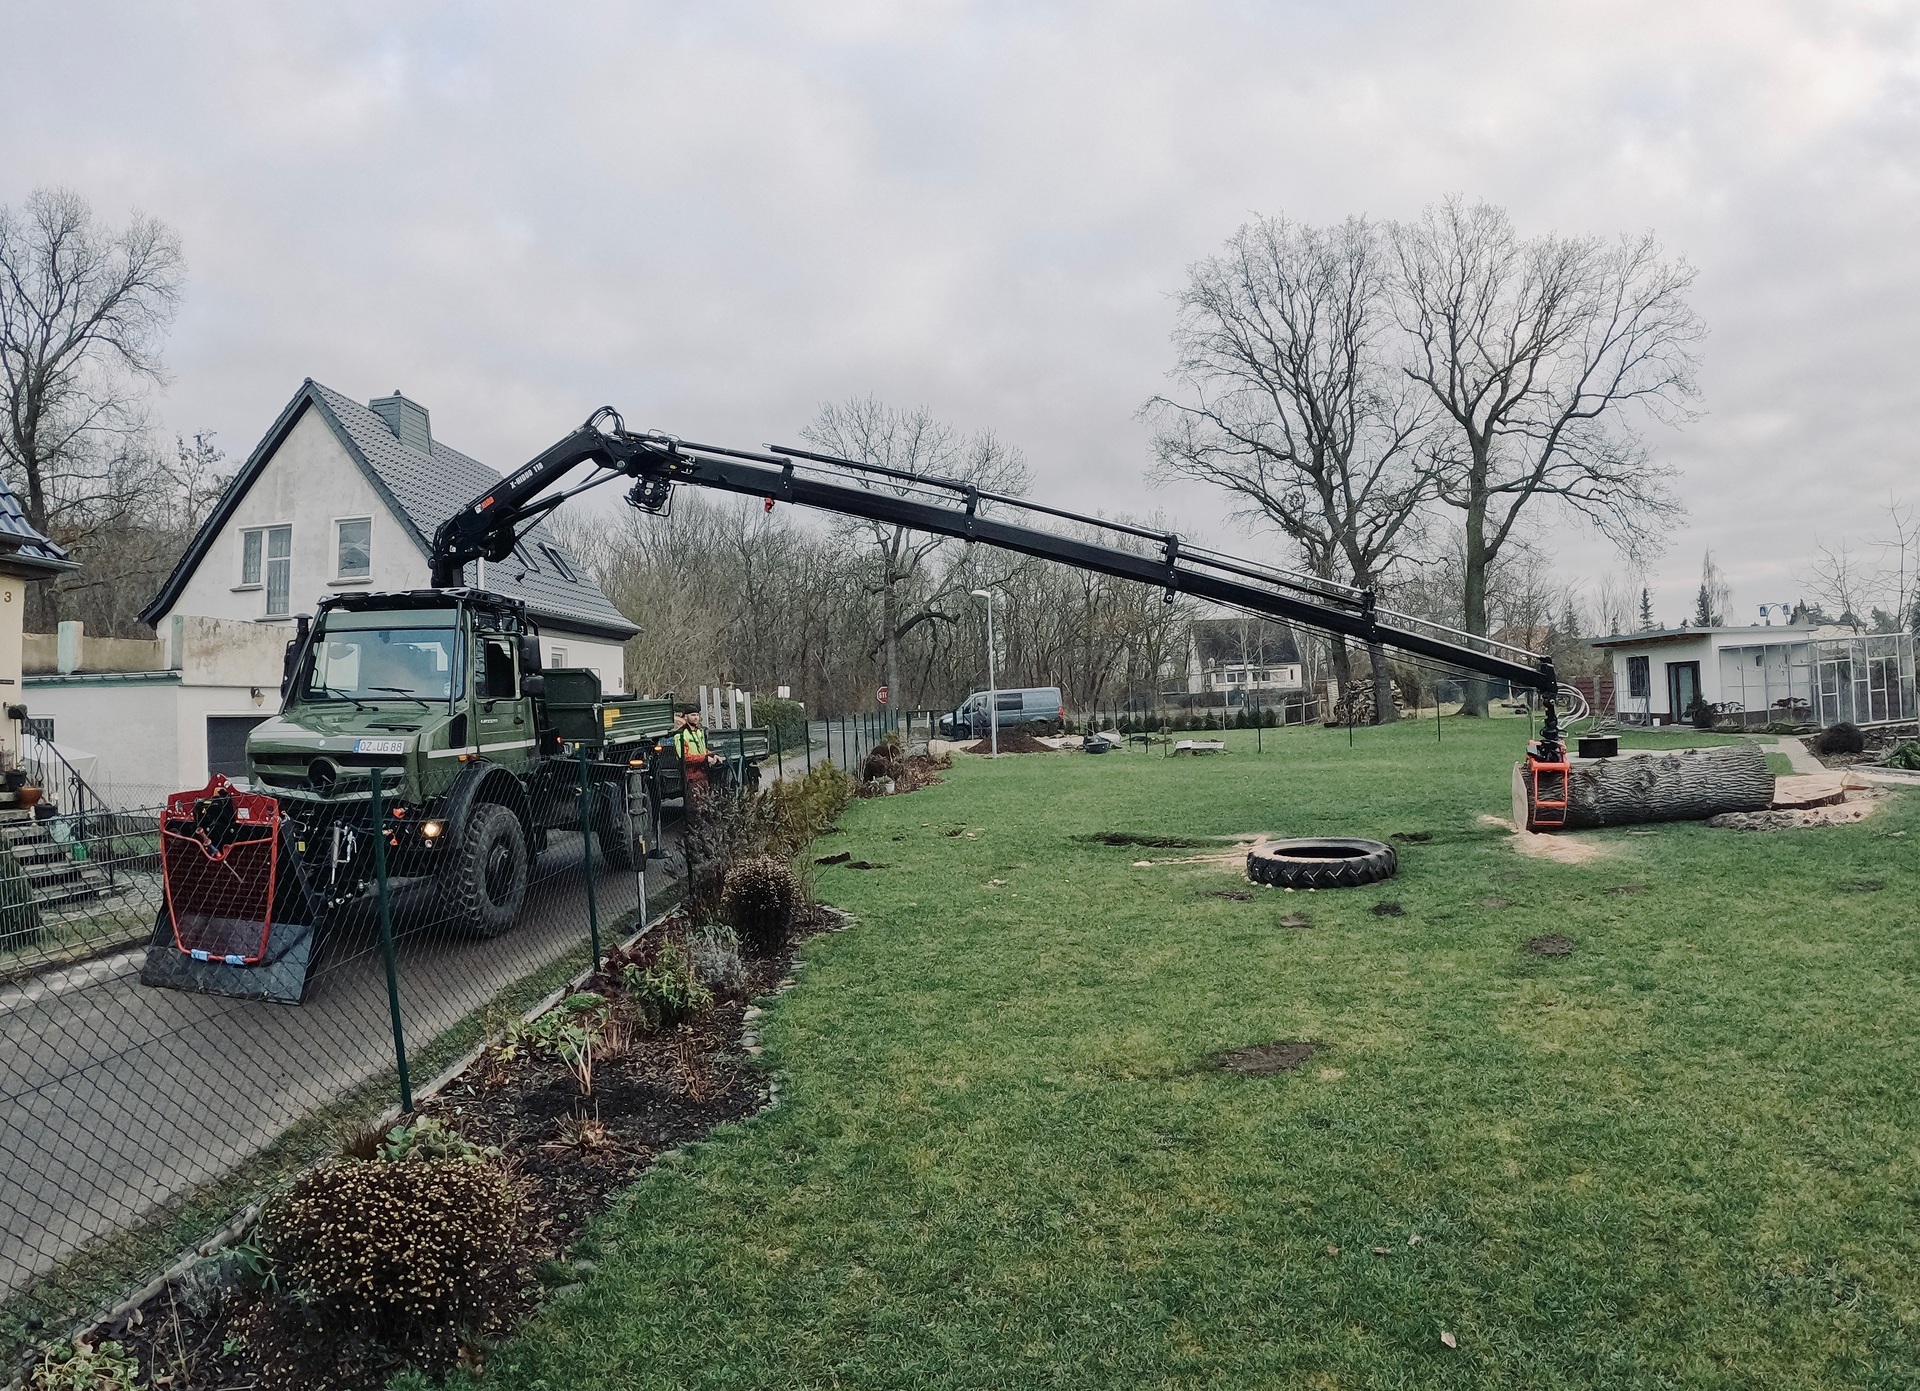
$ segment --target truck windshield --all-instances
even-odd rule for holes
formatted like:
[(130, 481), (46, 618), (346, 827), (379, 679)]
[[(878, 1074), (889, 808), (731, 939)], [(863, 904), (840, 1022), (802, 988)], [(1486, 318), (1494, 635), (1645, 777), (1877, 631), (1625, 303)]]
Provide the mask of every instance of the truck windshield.
[(317, 639), (302, 696), (307, 701), (350, 700), (361, 702), (403, 699), (446, 702), (453, 691), (455, 629), (450, 628), (357, 629), (324, 633)]

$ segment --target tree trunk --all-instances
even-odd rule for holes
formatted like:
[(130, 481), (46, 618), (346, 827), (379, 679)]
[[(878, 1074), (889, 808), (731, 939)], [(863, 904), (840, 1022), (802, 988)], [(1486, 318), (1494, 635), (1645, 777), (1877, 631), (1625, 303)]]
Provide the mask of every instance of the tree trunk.
[[(1771, 805), (1775, 785), (1762, 749), (1752, 744), (1658, 754), (1645, 754), (1593, 760), (1572, 760), (1565, 829), (1582, 829), (1678, 820), (1702, 820), (1722, 813), (1766, 810)], [(1515, 825), (1533, 825), (1535, 789), (1525, 761), (1516, 766), (1514, 778)]]
[(1372, 676), (1374, 715), (1373, 724), (1385, 724), (1395, 722), (1398, 718), (1391, 673), (1385, 648), (1379, 644), (1370, 644), (1368, 650)]
[(899, 609), (895, 578), (889, 572), (883, 595), (883, 636), (885, 680), (888, 691), (888, 704), (882, 712), (883, 716), (900, 701), (898, 658), (898, 633), (900, 624)]
[(1350, 655), (1344, 638), (1336, 633), (1327, 638), (1332, 673), (1339, 690), (1338, 703), (1344, 713), (1350, 698), (1350, 685), (1352, 677)]
[[(1489, 563), (1485, 538), (1486, 508), (1482, 476), (1477, 474), (1470, 484), (1470, 500), (1466, 510), (1463, 579), (1464, 628), (1469, 634), (1487, 636), (1487, 575)], [(1486, 717), (1488, 705), (1488, 687), (1484, 678), (1470, 677), (1463, 684), (1462, 716)]]

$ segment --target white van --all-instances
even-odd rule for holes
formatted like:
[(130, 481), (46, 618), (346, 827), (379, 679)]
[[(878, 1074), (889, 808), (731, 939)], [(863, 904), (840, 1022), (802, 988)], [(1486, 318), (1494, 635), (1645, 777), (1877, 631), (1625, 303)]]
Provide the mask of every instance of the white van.
[[(1057, 687), (1002, 689), (992, 694), (999, 729), (1003, 734), (1017, 729), (1033, 734), (1059, 734), (1064, 730), (1065, 712), (1061, 689)], [(988, 711), (989, 692), (976, 691), (951, 713), (939, 717), (939, 729), (943, 737), (963, 740), (988, 737), (991, 727)]]

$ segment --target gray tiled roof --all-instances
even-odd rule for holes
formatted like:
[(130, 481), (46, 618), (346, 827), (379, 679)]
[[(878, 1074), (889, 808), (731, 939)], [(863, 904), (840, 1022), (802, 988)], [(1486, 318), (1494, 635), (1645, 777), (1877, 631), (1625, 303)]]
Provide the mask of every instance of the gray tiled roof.
[[(142, 622), (156, 624), (169, 613), (214, 539), (231, 520), (234, 510), (307, 409), (316, 410), (411, 534), (425, 558), (439, 524), (502, 476), (466, 455), (432, 440), (430, 453), (402, 445), (380, 417), (364, 405), (310, 380), (304, 383), (234, 477), (157, 595), (139, 615)], [(537, 525), (523, 538), (522, 551), (531, 551), (538, 566), (490, 565), (486, 578), (488, 590), (522, 600), (545, 625), (621, 640), (638, 632), (550, 533)], [(559, 551), (578, 578), (570, 582), (540, 549), (543, 543)]]
[[(430, 455), (402, 444), (383, 420), (365, 405), (318, 383), (309, 387), (389, 491), (416, 532), (423, 554), (430, 548), (433, 535), (443, 521), (502, 477), (501, 473), (433, 439)], [(533, 564), (511, 561), (487, 566), (486, 589), (524, 601), (536, 617), (562, 624), (583, 624), (629, 636), (639, 631), (586, 575), (585, 569), (544, 526), (536, 525), (524, 535), (520, 548)], [(540, 547), (551, 546), (579, 578), (569, 581)]]

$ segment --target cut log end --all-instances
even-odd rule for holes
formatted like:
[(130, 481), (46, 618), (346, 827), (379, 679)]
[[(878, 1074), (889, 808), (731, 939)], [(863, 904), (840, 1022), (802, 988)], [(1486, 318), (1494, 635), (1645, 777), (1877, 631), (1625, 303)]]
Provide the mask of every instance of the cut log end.
[[(1756, 745), (1734, 745), (1715, 748), (1631, 755), (1607, 759), (1572, 761), (1564, 829), (1585, 829), (1666, 821), (1703, 820), (1721, 813), (1766, 810), (1773, 799), (1774, 782), (1763, 750)], [(1535, 828), (1532, 781), (1524, 761), (1514, 769), (1515, 826)]]

